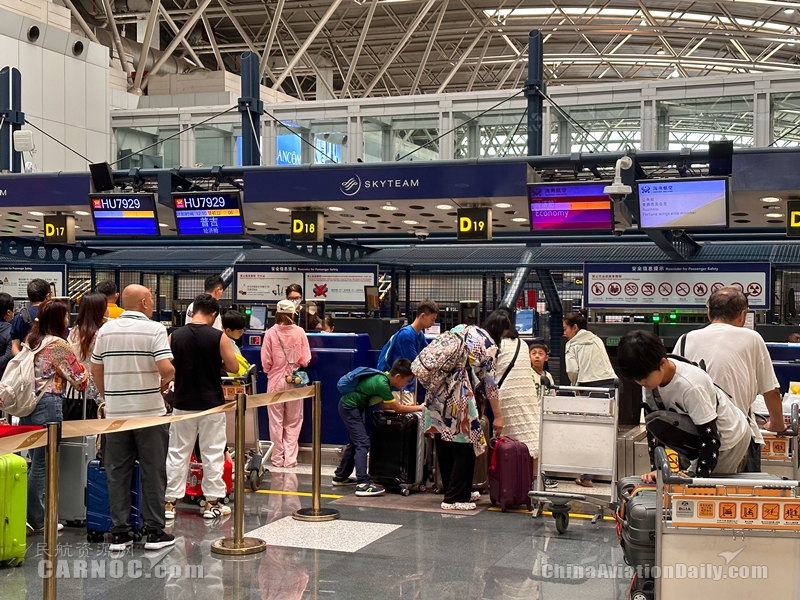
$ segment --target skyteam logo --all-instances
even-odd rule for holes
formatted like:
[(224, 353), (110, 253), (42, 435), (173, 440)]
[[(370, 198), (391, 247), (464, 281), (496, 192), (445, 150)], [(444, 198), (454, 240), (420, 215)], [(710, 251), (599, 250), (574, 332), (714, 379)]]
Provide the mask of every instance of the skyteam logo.
[(353, 196), (359, 192), (362, 186), (361, 180), (357, 175), (353, 175), (351, 178), (345, 181), (340, 185), (340, 189), (343, 194), (347, 196)]

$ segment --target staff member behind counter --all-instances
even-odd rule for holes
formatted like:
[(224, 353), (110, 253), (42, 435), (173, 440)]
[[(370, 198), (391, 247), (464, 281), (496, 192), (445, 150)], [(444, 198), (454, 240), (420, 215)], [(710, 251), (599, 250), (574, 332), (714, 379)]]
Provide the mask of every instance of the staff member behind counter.
[[(567, 374), (573, 386), (598, 387), (613, 386), (616, 376), (601, 339), (587, 329), (587, 318), (580, 312), (574, 312), (565, 317), (563, 321), (564, 334), (567, 338), (565, 357)], [(582, 475), (575, 483), (584, 487), (593, 487), (592, 475)]]
[[(318, 332), (322, 330), (323, 326), (316, 311), (316, 304), (312, 302), (309, 306), (301, 307), (303, 296), (303, 289), (301, 285), (297, 284), (292, 284), (286, 287), (286, 299), (292, 302), (295, 307), (295, 323), (307, 332)], [(311, 305), (315, 305), (313, 312), (309, 310)]]

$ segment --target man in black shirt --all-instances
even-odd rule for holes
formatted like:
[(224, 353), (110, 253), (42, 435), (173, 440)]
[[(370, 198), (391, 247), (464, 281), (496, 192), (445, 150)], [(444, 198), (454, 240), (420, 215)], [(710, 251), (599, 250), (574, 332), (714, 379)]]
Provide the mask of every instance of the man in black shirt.
[[(174, 358), (175, 380), (173, 403), (173, 416), (206, 410), (224, 404), (224, 399), (220, 377), (220, 367), (229, 372), (237, 372), (238, 362), (229, 340), (222, 332), (212, 327), (219, 313), (219, 302), (209, 294), (203, 294), (194, 299), (192, 320), (169, 337)], [(224, 453), (226, 449), (226, 417), (223, 413), (171, 423), (167, 463), (167, 483), (165, 503), (165, 519), (175, 519), (175, 501), (184, 496), (192, 450), (198, 437), (203, 468), (202, 490), (205, 497), (203, 517), (210, 519), (231, 513), (230, 508), (217, 502), (227, 494), (223, 478)]]

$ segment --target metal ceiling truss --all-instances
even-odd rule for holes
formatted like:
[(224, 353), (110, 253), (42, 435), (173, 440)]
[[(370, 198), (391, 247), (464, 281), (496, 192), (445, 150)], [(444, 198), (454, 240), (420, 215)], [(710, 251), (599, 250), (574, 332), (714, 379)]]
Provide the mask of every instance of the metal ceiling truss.
[[(148, 12), (125, 0), (88, 3), (68, 0), (78, 28), (92, 34), (92, 27), (105, 26), (111, 29), (117, 56), (123, 55), (115, 33), (134, 38), (136, 20), (146, 20), (149, 31), (158, 19), (165, 58), (176, 52), (201, 68), (237, 71), (241, 52), (250, 51), (260, 56), (263, 84), (304, 99), (315, 99), (319, 81), (327, 97), (339, 98), (406, 95), (424, 93), (510, 89), (519, 86), (525, 75), (528, 31), (538, 28), (544, 36), (545, 71), (548, 86), (600, 80), (651, 79), (800, 70), (800, 37), (795, 10), (800, 11), (800, 4), (792, 0), (599, 0), (303, 0), (152, 0)], [(129, 75), (136, 70), (130, 87), (139, 88), (162, 67), (158, 63), (143, 76), (141, 66), (123, 59), (120, 65)]]

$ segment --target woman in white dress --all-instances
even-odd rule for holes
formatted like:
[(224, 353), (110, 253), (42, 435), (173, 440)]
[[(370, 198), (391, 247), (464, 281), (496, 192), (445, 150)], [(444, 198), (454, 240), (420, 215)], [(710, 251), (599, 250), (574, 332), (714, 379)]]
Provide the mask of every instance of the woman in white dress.
[(534, 475), (537, 471), (537, 464), (539, 441), (540, 401), (531, 374), (531, 367), (527, 344), (520, 339), (507, 310), (500, 309), (491, 313), (484, 324), (484, 328), (500, 348), (497, 360), (496, 374), (500, 392), (500, 404), (503, 416), (503, 435), (526, 444), (534, 463)]

